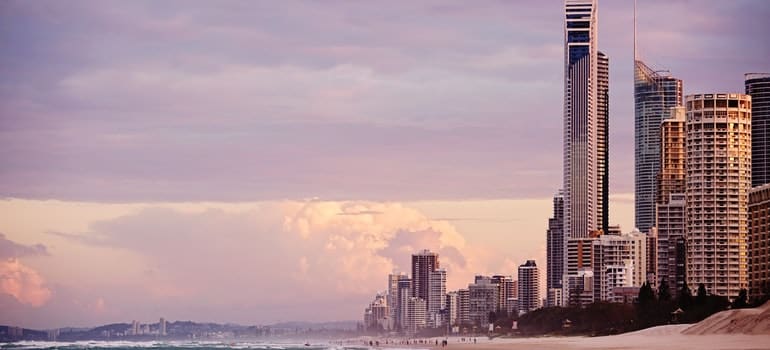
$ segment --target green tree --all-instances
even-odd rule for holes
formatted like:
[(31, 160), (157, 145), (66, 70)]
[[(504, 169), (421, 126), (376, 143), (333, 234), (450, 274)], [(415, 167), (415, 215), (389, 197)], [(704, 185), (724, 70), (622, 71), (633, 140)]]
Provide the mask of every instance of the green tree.
[(658, 300), (663, 301), (667, 301), (671, 300), (671, 294), (669, 286), (666, 280), (667, 279), (663, 279), (658, 289)]
[(688, 286), (685, 284), (679, 293), (678, 300), (679, 307), (683, 310), (689, 310), (693, 303), (692, 296), (691, 292)]
[(489, 323), (493, 323), (497, 320), (497, 316), (495, 312), (494, 311), (490, 311), (488, 315), (488, 319)]
[(641, 287), (639, 291), (638, 299), (638, 303), (641, 305), (646, 305), (651, 303), (655, 301), (655, 295), (653, 290), (649, 283), (645, 282)]
[(696, 304), (701, 306), (706, 304), (707, 299), (708, 295), (707, 289), (703, 283), (700, 283), (698, 287), (697, 293), (696, 296)]
[(746, 308), (749, 306), (748, 303), (747, 289), (741, 289), (738, 296), (733, 302), (730, 307), (734, 309)]

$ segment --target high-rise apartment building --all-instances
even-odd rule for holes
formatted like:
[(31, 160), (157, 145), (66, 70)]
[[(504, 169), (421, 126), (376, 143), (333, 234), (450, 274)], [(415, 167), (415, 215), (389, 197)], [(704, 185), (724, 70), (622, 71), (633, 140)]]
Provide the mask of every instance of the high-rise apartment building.
[[(547, 269), (546, 273), (547, 275), (546, 286), (548, 293), (548, 297), (552, 296), (559, 296), (559, 300), (562, 301), (561, 293), (551, 292), (552, 288), (560, 290), (563, 288), (562, 279), (564, 278), (565, 256), (565, 242), (563, 231), (564, 207), (564, 192), (560, 190), (553, 198), (553, 217), (549, 219), (547, 234)], [(556, 304), (553, 300), (549, 299), (547, 303), (550, 306), (562, 306), (562, 303)]]
[[(599, 233), (598, 231), (593, 233), (591, 237), (570, 239), (567, 241), (566, 250), (566, 257), (565, 276), (564, 281), (567, 282), (579, 275), (585, 275), (585, 271), (592, 271), (593, 267), (593, 243)], [(574, 284), (566, 283), (563, 288), (562, 297), (567, 301), (576, 293)], [(577, 291), (578, 295), (582, 291)], [(591, 275), (593, 276), (593, 271)]]
[(668, 201), (671, 194), (684, 193), (685, 189), (685, 165), (686, 157), (685, 146), (686, 134), (685, 130), (686, 122), (685, 111), (684, 107), (675, 107), (670, 109), (670, 117), (662, 122), (660, 128), (660, 167), (657, 177), (657, 203), (664, 204)]
[(412, 280), (407, 278), (400, 278), (398, 281), (398, 286), (396, 294), (397, 296), (396, 300), (397, 300), (395, 316), (394, 325), (396, 329), (400, 329), (405, 330), (407, 325), (406, 322), (408, 315), (408, 302), (412, 295)]
[(412, 255), (411, 265), (412, 269), (412, 296), (423, 299), (426, 303), (430, 303), (430, 292), (429, 283), (430, 273), (438, 269), (439, 267), (439, 255), (426, 249)]
[(615, 300), (614, 289), (620, 287), (640, 287), (647, 279), (647, 250), (648, 246), (647, 241), (648, 236), (637, 231), (618, 235), (603, 235), (593, 240), (592, 256), (593, 264), (594, 300), (610, 301)]
[(387, 301), (387, 296), (379, 292), (374, 299), (365, 310), (364, 317), (364, 327), (367, 329), (387, 329), (389, 321), (389, 313)]
[(645, 240), (646, 244), (646, 255), (645, 259), (646, 263), (646, 280), (653, 288), (657, 288), (657, 260), (658, 240), (658, 236), (657, 229), (654, 227), (647, 232)]
[(535, 260), (527, 260), (526, 262), (518, 267), (518, 311), (520, 315), (534, 310), (540, 307), (540, 295), (539, 272)]
[(458, 324), (463, 325), (469, 325), (473, 322), (471, 320), (470, 303), (470, 289), (459, 289), (458, 292)]
[(448, 318), (449, 325), (454, 326), (459, 324), (458, 320), (459, 320), (459, 291), (453, 291), (446, 294), (446, 304), (445, 309), (447, 310)]
[[(565, 0), (565, 61), (564, 110), (563, 179), (564, 209), (562, 234), (567, 247), (581, 243), (570, 243), (571, 240), (582, 240), (610, 230), (608, 219), (609, 185), (609, 57), (598, 50), (597, 19), (597, 0)], [(576, 277), (577, 269), (569, 270), (569, 266), (582, 265), (582, 262), (569, 261), (571, 255), (568, 250), (564, 255), (562, 282), (563, 296), (566, 302), (572, 294), (569, 283), (565, 284), (570, 278)]]
[(475, 282), (468, 285), (469, 297), (469, 317), (470, 323), (478, 327), (484, 327), (488, 324), (490, 312), (497, 312), (498, 300), (498, 285), (493, 283), (490, 277), (482, 276), (477, 276)]
[(405, 325), (403, 328), (408, 334), (413, 335), (426, 327), (426, 321), (427, 317), (426, 315), (427, 305), (424, 299), (415, 297), (409, 297), (406, 301), (406, 310)]
[(635, 57), (634, 66), (635, 70), (634, 81), (635, 113), (635, 225), (641, 232), (646, 233), (654, 226), (655, 216), (655, 206), (657, 197), (657, 176), (660, 170), (660, 140), (661, 122), (669, 116), (670, 108), (682, 105), (682, 81), (663, 71), (654, 70)]
[(749, 297), (753, 300), (770, 295), (770, 183), (752, 188), (749, 194), (749, 289)]
[(578, 238), (585, 237), (598, 228), (599, 205), (598, 200), (599, 183), (598, 148), (598, 89), (597, 0), (565, 0), (565, 50), (563, 159), (564, 221), (564, 234), (566, 238)]
[(446, 270), (442, 269), (438, 269), (429, 273), (429, 296), (427, 304), (427, 314), (428, 320), (427, 325), (430, 327), (438, 327), (443, 325), (444, 321), (442, 317), (442, 311), (445, 307), (446, 303)]
[(404, 273), (394, 273), (388, 275), (388, 292), (387, 299), (389, 310), (389, 316), (391, 320), (393, 328), (398, 322), (399, 317), (398, 314), (399, 308), (398, 306), (400, 301), (398, 292), (399, 286), (399, 282), (403, 280), (409, 280), (410, 278)]
[(745, 93), (752, 96), (752, 119), (751, 123), (752, 127), (752, 137), (751, 141), (752, 149), (752, 187), (770, 183), (770, 73), (750, 73), (745, 75)]
[(699, 94), (686, 96), (686, 207), (687, 285), (694, 290), (702, 283), (711, 294), (736, 298), (741, 289), (748, 287), (747, 273), (748, 193), (751, 186), (751, 96), (742, 94)]
[(686, 261), (685, 230), (685, 212), (686, 198), (684, 193), (671, 193), (666, 203), (657, 205), (657, 212), (656, 227), (658, 236), (657, 267), (657, 278), (659, 283), (665, 280), (671, 291), (679, 291), (684, 287), (686, 274), (685, 265)]
[(491, 282), (498, 285), (498, 294), (497, 311), (508, 311), (508, 301), (516, 296), (517, 292), (518, 291), (514, 291), (516, 283), (511, 276), (497, 275), (491, 276)]
[(685, 107), (675, 107), (670, 109), (670, 117), (662, 122), (661, 127), (660, 154), (661, 152), (660, 170), (657, 177), (658, 183), (655, 226), (657, 230), (658, 240), (657, 263), (657, 279), (658, 283), (665, 280), (671, 290), (678, 291), (685, 285), (685, 194), (685, 170), (686, 154), (685, 150), (686, 130)]

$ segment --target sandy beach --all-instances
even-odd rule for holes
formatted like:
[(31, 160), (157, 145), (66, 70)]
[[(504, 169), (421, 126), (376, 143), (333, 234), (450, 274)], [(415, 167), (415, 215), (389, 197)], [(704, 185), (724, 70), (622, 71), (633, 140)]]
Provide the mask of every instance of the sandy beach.
[(490, 340), (477, 338), (477, 344), (456, 342), (451, 339), (448, 348), (456, 350), (505, 350), (528, 349), (554, 350), (559, 349), (660, 349), (673, 350), (698, 349), (770, 349), (770, 335), (725, 334), (715, 335), (690, 335), (680, 333), (691, 325), (673, 325), (656, 327), (636, 332), (619, 335), (600, 337), (549, 337), (527, 338), (499, 338)]
[(460, 337), (448, 337), (449, 343), (447, 347), (435, 346), (435, 340), (442, 341), (443, 337), (424, 339), (428, 344), (392, 344), (385, 345), (385, 339), (381, 339), (382, 348), (403, 349), (409, 348), (416, 349), (469, 350), (506, 350), (529, 349), (549, 350), (566, 349), (626, 349), (630, 350), (635, 349), (697, 350), (712, 349), (737, 350), (770, 349), (770, 334), (709, 334), (705, 335), (697, 334), (683, 334), (682, 332), (693, 325), (689, 324), (661, 326), (619, 335), (596, 337), (557, 337), (551, 336), (527, 338), (498, 338), (476, 337), (476, 343), (469, 337), (463, 342)]
[[(659, 326), (619, 335), (596, 337), (582, 337), (576, 336), (568, 337), (548, 336), (528, 338), (507, 338), (467, 337), (463, 338), (455, 336), (447, 338), (441, 337), (422, 339), (422, 344), (411, 339), (409, 345), (402, 344), (397, 341), (386, 344), (385, 339), (363, 338), (357, 339), (356, 342), (379, 340), (387, 348), (399, 349), (404, 348), (465, 350), (505, 350), (528, 349), (553, 350), (560, 349), (652, 349), (678, 350), (693, 349), (697, 350), (712, 349), (737, 350), (770, 349), (770, 301), (762, 306), (754, 308), (729, 310), (717, 313), (696, 324), (686, 324)], [(443, 339), (448, 339), (448, 347), (435, 346), (437, 340), (439, 345)]]

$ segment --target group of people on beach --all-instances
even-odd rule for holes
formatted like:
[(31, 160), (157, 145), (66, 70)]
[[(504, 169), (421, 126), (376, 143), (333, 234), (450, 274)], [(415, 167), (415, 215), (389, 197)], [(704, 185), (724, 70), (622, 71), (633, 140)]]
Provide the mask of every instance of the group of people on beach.
[[(384, 341), (384, 345), (431, 345), (431, 339), (402, 339), (397, 341), (387, 339)], [(363, 345), (371, 347), (380, 347), (380, 340), (369, 340), (368, 343), (364, 340)], [(433, 342), (435, 346), (439, 346), (444, 347), (448, 346), (448, 340), (446, 339), (440, 341), (436, 338)], [(471, 343), (476, 344), (477, 340), (476, 338), (467, 338), (463, 337), (459, 340), (464, 343)]]

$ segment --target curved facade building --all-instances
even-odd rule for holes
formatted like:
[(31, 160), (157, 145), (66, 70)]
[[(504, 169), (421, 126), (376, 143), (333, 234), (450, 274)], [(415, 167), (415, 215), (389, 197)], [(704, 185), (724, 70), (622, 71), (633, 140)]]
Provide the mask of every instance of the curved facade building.
[(652, 69), (639, 60), (635, 60), (635, 78), (634, 85), (635, 107), (635, 225), (642, 233), (648, 233), (649, 229), (655, 224), (655, 209), (657, 194), (657, 177), (660, 170), (660, 132), (661, 124), (669, 115), (671, 107), (682, 106), (682, 80)]
[(752, 99), (752, 187), (759, 186), (770, 183), (770, 73), (750, 73), (745, 75), (745, 84), (746, 94), (751, 95)]
[(686, 278), (688, 287), (694, 292), (702, 282), (711, 294), (736, 298), (742, 288), (748, 288), (747, 271), (748, 197), (751, 184), (751, 96), (742, 94), (700, 94), (686, 96), (686, 250)]

